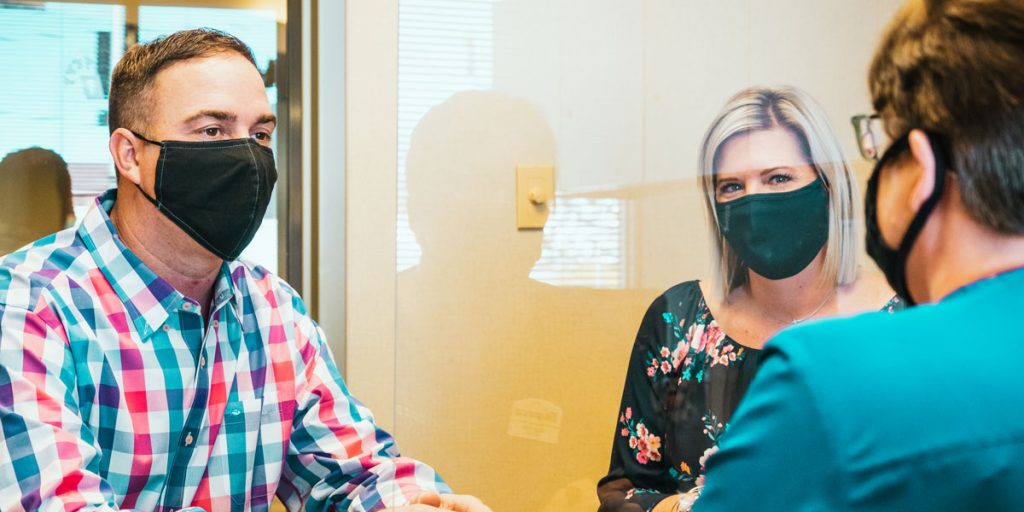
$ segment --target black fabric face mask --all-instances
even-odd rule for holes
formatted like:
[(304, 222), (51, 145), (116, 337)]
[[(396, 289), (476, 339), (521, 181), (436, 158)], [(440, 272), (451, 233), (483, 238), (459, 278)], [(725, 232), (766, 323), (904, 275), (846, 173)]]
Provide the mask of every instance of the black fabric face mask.
[(198, 243), (214, 254), (226, 260), (235, 260), (254, 237), (264, 217), (278, 176), (272, 150), (260, 144), (253, 138), (207, 141), (171, 141), (155, 142), (135, 133), (141, 140), (161, 147), (156, 169), (154, 187), (155, 197), (151, 197), (139, 186), (140, 191), (166, 216)]
[(907, 259), (914, 244), (923, 229), (928, 218), (942, 196), (947, 168), (943, 143), (936, 134), (926, 133), (935, 159), (935, 185), (931, 195), (927, 198), (913, 218), (897, 248), (893, 249), (887, 246), (882, 236), (878, 221), (877, 203), (879, 177), (885, 165), (890, 162), (898, 155), (909, 149), (909, 134), (895, 140), (876, 164), (868, 184), (865, 200), (866, 242), (866, 250), (882, 271), (893, 290), (911, 306), (916, 304), (907, 287), (906, 278), (906, 269)]
[(776, 280), (792, 277), (804, 269), (817, 255), (828, 239), (829, 230), (828, 193), (819, 177), (813, 182), (799, 189), (787, 192), (754, 194), (715, 204), (720, 231), (741, 260), (754, 272), (769, 279)]

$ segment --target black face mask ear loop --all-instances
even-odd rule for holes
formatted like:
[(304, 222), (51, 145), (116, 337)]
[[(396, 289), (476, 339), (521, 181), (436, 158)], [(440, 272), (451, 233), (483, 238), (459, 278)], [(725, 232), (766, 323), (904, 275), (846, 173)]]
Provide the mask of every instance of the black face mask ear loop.
[(155, 145), (162, 147), (165, 145), (161, 142), (154, 141), (144, 136), (133, 130), (129, 130), (131, 133), (141, 140), (147, 143)]
[[(156, 198), (151, 196), (142, 188), (140, 184), (135, 184), (136, 187), (145, 198), (159, 210), (162, 209), (162, 205)], [(154, 141), (144, 136), (133, 130), (128, 130), (139, 139), (146, 143), (158, 146), (161, 148), (161, 157), (163, 152), (164, 144), (165, 143)]]
[(897, 250), (898, 254), (899, 271), (906, 282), (906, 264), (913, 246), (942, 196), (944, 192), (946, 170), (948, 170), (944, 142), (939, 135), (925, 131), (934, 158), (935, 180), (932, 193), (921, 206), (909, 225)]
[[(917, 303), (910, 294), (906, 281), (906, 266), (909, 255), (926, 222), (937, 205), (944, 191), (946, 170), (948, 170), (945, 141), (937, 134), (925, 132), (935, 159), (935, 182), (932, 193), (924, 202), (914, 216), (895, 250), (886, 248), (883, 241), (878, 240), (880, 254), (876, 255), (893, 266), (888, 272), (883, 268), (896, 292), (901, 295), (911, 307)], [(869, 187), (869, 196), (874, 189), (873, 200), (877, 201), (877, 187), (878, 173), (899, 154), (909, 149), (909, 134), (899, 139), (889, 148), (878, 162)], [(869, 203), (867, 214), (875, 216), (874, 223), (878, 230), (877, 205)], [(876, 259), (879, 265), (884, 267), (883, 262)]]

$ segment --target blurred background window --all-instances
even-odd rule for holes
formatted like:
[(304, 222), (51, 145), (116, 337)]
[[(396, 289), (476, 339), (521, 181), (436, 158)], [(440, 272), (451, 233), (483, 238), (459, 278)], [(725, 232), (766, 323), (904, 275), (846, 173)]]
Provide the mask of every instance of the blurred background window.
[[(84, 3), (16, 0), (0, 2), (0, 89), (0, 157), (6, 157), (0, 177), (5, 192), (0, 203), (0, 255), (67, 226), (88, 211), (96, 196), (115, 185), (115, 172), (107, 147), (109, 132), (107, 121), (108, 95), (112, 70), (132, 41), (146, 42), (179, 30), (202, 27), (219, 29), (238, 37), (252, 47), (259, 69), (263, 73), (272, 110), (277, 111), (279, 93), (275, 78), (285, 1), (251, 2), (233, 2), (242, 8), (231, 8), (232, 2), (217, 2), (218, 7), (195, 7), (196, 2), (179, 2), (186, 5), (140, 5), (136, 2)], [(278, 208), (270, 208), (262, 226), (243, 256), (274, 270), (278, 270)], [(286, 149), (278, 136), (276, 154), (281, 168)], [(62, 196), (69, 177), (71, 199), (65, 200)], [(59, 159), (67, 176), (58, 177)]]
[(67, 164), (71, 179), (75, 213), (80, 217), (96, 195), (113, 186), (114, 174), (108, 150), (107, 96), (111, 71), (125, 50), (125, 7), (117, 5), (40, 2), (0, 2), (0, 86), (4, 92), (0, 97), (0, 156), (31, 147), (39, 147), (58, 153)]

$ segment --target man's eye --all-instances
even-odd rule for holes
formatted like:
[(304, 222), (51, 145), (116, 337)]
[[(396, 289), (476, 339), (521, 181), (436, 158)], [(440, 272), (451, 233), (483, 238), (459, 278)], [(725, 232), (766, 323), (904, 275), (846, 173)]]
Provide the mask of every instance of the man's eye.
[(214, 137), (218, 136), (221, 132), (219, 128), (212, 127), (210, 128), (206, 128), (203, 130), (204, 134), (210, 137)]
[(271, 140), (271, 135), (267, 133), (263, 132), (258, 132), (253, 135), (253, 139), (254, 138), (260, 141), (266, 142)]

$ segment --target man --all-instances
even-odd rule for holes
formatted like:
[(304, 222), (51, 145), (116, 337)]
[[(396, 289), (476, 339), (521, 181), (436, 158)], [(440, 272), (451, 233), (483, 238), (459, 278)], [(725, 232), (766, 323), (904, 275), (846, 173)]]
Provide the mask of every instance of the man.
[(236, 260), (262, 220), (277, 176), (270, 147), (275, 121), (250, 49), (238, 39), (217, 31), (193, 29), (129, 49), (114, 71), (110, 90), (110, 149), (117, 171), (118, 187), (102, 196), (78, 227), (58, 233), (4, 259), (0, 267), (0, 510), (174, 510), (193, 507), (209, 510), (266, 509), (276, 494), (290, 510), (371, 510), (407, 506), (401, 510), (488, 510), (472, 497), (446, 495), (450, 489), (428, 465), (400, 456), (392, 438), (376, 426), (369, 411), (348, 394), (321, 333), (293, 289), (264, 269)]
[(784, 332), (769, 344), (760, 370), (718, 451), (708, 462), (707, 484), (694, 509), (701, 512), (747, 510), (929, 510), (1019, 510), (1024, 502), (1024, 379), (1019, 368), (1024, 356), (1024, 155), (1024, 4), (1019, 0), (910, 0), (891, 23), (870, 69), (870, 88), (876, 110), (893, 142), (877, 166), (867, 193), (868, 249), (894, 288), (915, 306), (897, 314), (874, 314), (813, 324)]

